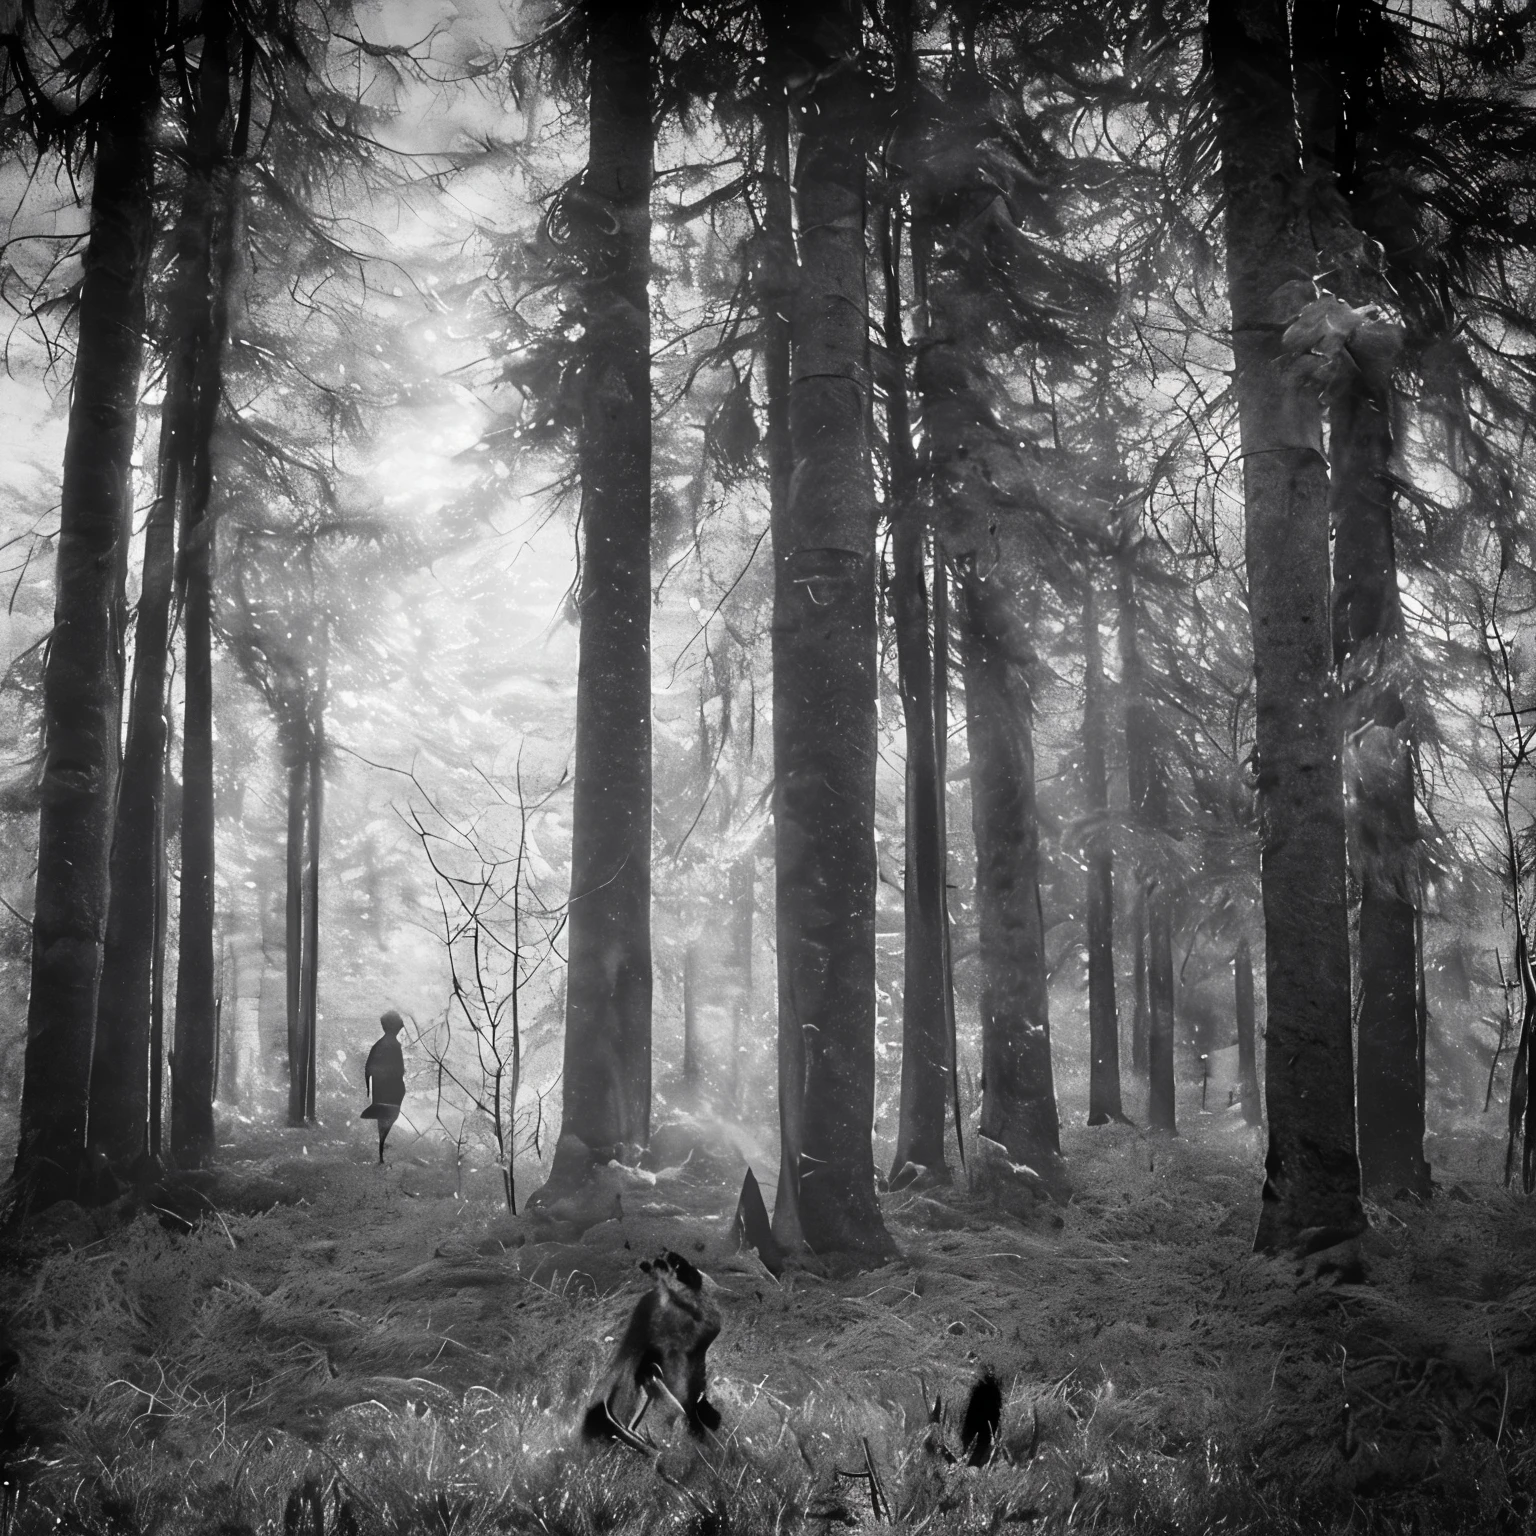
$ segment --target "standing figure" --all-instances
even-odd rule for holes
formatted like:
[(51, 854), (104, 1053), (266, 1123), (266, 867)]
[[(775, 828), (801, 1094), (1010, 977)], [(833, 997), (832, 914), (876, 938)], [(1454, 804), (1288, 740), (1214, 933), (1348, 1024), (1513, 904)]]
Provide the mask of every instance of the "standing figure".
[(383, 1165), (385, 1143), (389, 1132), (399, 1115), (404, 1096), (404, 1067), (403, 1052), (397, 1038), (403, 1027), (403, 1018), (392, 1008), (383, 1014), (380, 1021), (384, 1033), (371, 1049), (365, 1065), (365, 1082), (372, 1101), (360, 1117), (375, 1120), (378, 1126), (379, 1164)]

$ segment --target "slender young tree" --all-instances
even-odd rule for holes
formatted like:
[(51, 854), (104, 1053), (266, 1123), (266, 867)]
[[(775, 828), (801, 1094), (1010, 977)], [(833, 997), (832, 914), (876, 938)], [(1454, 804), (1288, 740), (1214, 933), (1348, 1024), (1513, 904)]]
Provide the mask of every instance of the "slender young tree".
[(1087, 842), (1086, 934), (1088, 955), (1090, 1066), (1088, 1124), (1095, 1125), (1124, 1120), (1121, 1094), (1118, 1017), (1115, 991), (1113, 851), (1110, 833), (1108, 773), (1106, 763), (1108, 714), (1095, 584), (1091, 570), (1085, 583), (1082, 615), (1084, 670), (1083, 743), (1086, 808), (1090, 826)]
[(940, 830), (933, 659), (926, 571), (928, 523), (919, 496), (917, 465), (912, 443), (900, 282), (899, 208), (881, 210), (880, 241), (884, 274), (886, 347), (891, 363), (886, 402), (891, 521), (890, 602), (895, 631), (905, 738), (905, 850), (902, 1068), (899, 1120), (892, 1170), (893, 1185), (916, 1176), (919, 1169), (941, 1183), (950, 1178), (945, 1152), (946, 1105), (949, 1096), (950, 1048), (944, 944), (945, 859)]
[[(775, 553), (775, 620), (772, 630), (772, 660), (775, 679), (788, 661), (787, 632), (776, 622), (783, 583), (781, 553), (790, 547), (789, 497), (794, 458), (790, 424), (791, 358), (791, 312), (798, 281), (797, 256), (794, 243), (790, 144), (789, 51), (784, 0), (763, 0), (758, 13), (766, 45), (759, 111), (763, 140), (763, 207), (759, 257), (754, 270), (754, 295), (762, 319), (758, 360), (765, 417), (764, 448), (768, 478), (771, 534)], [(786, 987), (787, 973), (781, 964), (777, 970), (777, 1075), (781, 1157), (773, 1219), (775, 1237), (790, 1251), (804, 1246), (799, 1211), (799, 1175), (803, 1145), (805, 1038)], [(775, 860), (776, 893), (781, 872)]]
[(190, 441), (182, 507), (180, 588), (184, 642), (184, 693), (179, 940), (172, 1081), (171, 1153), (181, 1167), (200, 1167), (212, 1159), (215, 1143), (213, 1104), (216, 1069), (215, 1003), (212, 586), (213, 525), (210, 518), (214, 429), (221, 403), (222, 359), (235, 248), (232, 226), (238, 192), (231, 155), (230, 14), (227, 0), (212, 0), (204, 6), (203, 62), (199, 72), (198, 143), (192, 148), (213, 205), (209, 261), (205, 281), (195, 299), (195, 367)]
[[(811, 1250), (880, 1258), (894, 1251), (875, 1200), (872, 1140), (875, 1073), (875, 913), (874, 802), (876, 751), (875, 507), (868, 430), (870, 406), (865, 241), (868, 86), (861, 65), (861, 7), (852, 0), (805, 0), (787, 7), (783, 31), (796, 74), (807, 81), (791, 101), (799, 137), (794, 187), (800, 278), (790, 317), (792, 352), (788, 415), (794, 467), (775, 550), (773, 743), (780, 1027), (794, 1038), (788, 1056), (803, 1052), (803, 1074), (787, 1090), (800, 1105), (799, 1156), (791, 1170), (799, 1225)], [(778, 1222), (776, 1235), (791, 1240), (793, 1214)]]
[(192, 381), (196, 365), (194, 308), (205, 291), (212, 238), (212, 191), (189, 155), (188, 176), (174, 243), (175, 278), (167, 315), (171, 331), (162, 414), (155, 497), (147, 517), (140, 597), (134, 623), (134, 671), (111, 857), (111, 889), (91, 1077), (90, 1142), (114, 1163), (127, 1164), (148, 1147), (151, 991), (157, 936), (157, 883), (164, 875), (161, 810), (165, 781), (167, 684), (178, 496), (191, 429)]
[(318, 1037), (318, 989), (320, 942), (319, 921), (324, 790), (325, 727), (323, 673), (314, 697), (307, 739), (305, 827), (305, 845), (301, 895), (300, 978), (298, 1046), (303, 1066), (303, 1119), (310, 1124), (317, 1119)]
[(650, 693), (651, 419), (649, 277), (653, 161), (652, 38), (649, 8), (616, 0), (592, 0), (585, 14), (590, 137), (586, 169), (570, 206), (583, 269), (576, 288), (584, 321), (579, 460), (583, 538), (580, 658), (578, 676), (562, 1132), (549, 1182), (551, 1193), (583, 1185), (597, 1162), (634, 1156), (649, 1140), (651, 1077), (650, 843), (651, 839)]
[(16, 1175), (26, 1205), (39, 1206), (74, 1195), (85, 1148), (98, 981), (107, 917), (113, 814), (118, 778), (124, 661), (125, 575), (131, 501), (130, 478), (142, 361), (146, 280), (153, 233), (154, 123), (159, 101), (158, 32), (133, 0), (117, 0), (106, 10), (110, 31), (103, 45), (89, 228), (79, 303), (78, 340), (64, 466), (56, 572), (56, 608), (43, 682), (44, 752), (27, 1036)]
[[(1148, 1123), (1153, 1130), (1176, 1132), (1174, 1056), (1175, 1012), (1171, 899), (1160, 863), (1138, 870), (1139, 894), (1137, 909), (1137, 1005), (1149, 1084)], [(1170, 796), (1167, 778), (1156, 747), (1155, 703), (1150, 696), (1140, 641), (1134, 545), (1127, 541), (1116, 554), (1119, 650), (1123, 699), (1129, 808), (1132, 825), (1150, 842), (1170, 832)]]
[(1207, 30), (1225, 218), (1227, 266), (1245, 493), (1247, 571), (1254, 654), (1266, 963), (1266, 1087), (1269, 1139), (1256, 1248), (1272, 1252), (1323, 1239), (1303, 1233), (1353, 1234), (1364, 1228), (1355, 1140), (1345, 833), (1339, 747), (1340, 709), (1330, 641), (1327, 465), (1322, 453), (1319, 406), (1312, 386), (1287, 368), (1281, 333), (1310, 296), (1313, 255), (1305, 231), (1287, 10), (1278, 0), (1212, 0)]
[(299, 731), (285, 745), (287, 788), (285, 856), (285, 990), (288, 1091), (287, 1119), (290, 1126), (305, 1125), (311, 1099), (309, 1072), (312, 1053), (306, 1027), (304, 948), (307, 904), (305, 879), (310, 766), (312, 759), (305, 732)]

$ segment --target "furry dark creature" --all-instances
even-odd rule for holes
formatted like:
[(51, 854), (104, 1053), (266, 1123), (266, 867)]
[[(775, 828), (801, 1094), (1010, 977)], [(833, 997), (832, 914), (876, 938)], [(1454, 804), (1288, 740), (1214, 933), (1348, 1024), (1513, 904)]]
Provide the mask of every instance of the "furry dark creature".
[(677, 1405), (695, 1435), (718, 1428), (721, 1416), (705, 1396), (706, 1350), (720, 1332), (720, 1311), (705, 1292), (703, 1275), (681, 1255), (670, 1252), (639, 1266), (653, 1278), (651, 1287), (636, 1304), (596, 1397), (584, 1416), (583, 1434), (588, 1439), (616, 1438), (630, 1444), (638, 1443), (637, 1429), (650, 1403), (657, 1399)]

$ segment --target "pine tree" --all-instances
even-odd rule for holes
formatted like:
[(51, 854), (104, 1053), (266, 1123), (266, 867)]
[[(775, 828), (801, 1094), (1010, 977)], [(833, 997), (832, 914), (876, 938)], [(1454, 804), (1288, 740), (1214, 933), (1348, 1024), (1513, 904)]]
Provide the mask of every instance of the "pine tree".
[(1220, 154), (1234, 355), (1243, 453), (1248, 578), (1256, 680), (1258, 777), (1263, 836), (1262, 875), (1266, 939), (1268, 1153), (1257, 1248), (1268, 1252), (1294, 1247), (1317, 1229), (1349, 1236), (1364, 1226), (1354, 1134), (1354, 1087), (1339, 706), (1327, 621), (1329, 578), (1326, 471), (1316, 393), (1286, 365), (1279, 335), (1309, 293), (1312, 262), (1295, 181), (1299, 160), (1286, 11), (1269, 0), (1215, 0), (1209, 12), (1207, 36)]
[(562, 1132), (549, 1182), (550, 1192), (574, 1189), (604, 1160), (632, 1158), (649, 1140), (651, 1083), (650, 839), (651, 835), (650, 690), (651, 391), (649, 301), (654, 47), (648, 10), (611, 0), (594, 0), (585, 13), (590, 138), (586, 171), (562, 203), (582, 268), (576, 287), (583, 326), (578, 467), (582, 490), (583, 548), (572, 861)]
[(25, 1201), (36, 1206), (74, 1195), (85, 1146), (98, 983), (107, 916), (113, 808), (118, 780), (131, 458), (136, 430), (147, 275), (153, 232), (154, 122), (159, 100), (158, 35), (131, 0), (116, 0), (104, 10), (99, 94), (94, 114), (94, 157), (89, 236), (80, 295), (75, 377), (66, 449), (56, 573), (56, 611), (43, 686), (44, 762), (27, 1042), (16, 1175)]
[(775, 1211), (776, 1236), (793, 1241), (795, 1217), (811, 1250), (882, 1258), (893, 1250), (875, 1199), (872, 1135), (875, 1068), (874, 791), (876, 749), (875, 508), (868, 430), (870, 403), (865, 232), (868, 93), (861, 57), (861, 7), (851, 0), (807, 0), (787, 6), (781, 25), (794, 89), (792, 104), (799, 140), (794, 186), (800, 278), (790, 317), (789, 429), (794, 466), (775, 549), (774, 741), (780, 1026), (794, 1041), (787, 1058), (803, 1052), (803, 1073), (786, 1088), (800, 1108), (798, 1164), (791, 1171), (796, 1199)]

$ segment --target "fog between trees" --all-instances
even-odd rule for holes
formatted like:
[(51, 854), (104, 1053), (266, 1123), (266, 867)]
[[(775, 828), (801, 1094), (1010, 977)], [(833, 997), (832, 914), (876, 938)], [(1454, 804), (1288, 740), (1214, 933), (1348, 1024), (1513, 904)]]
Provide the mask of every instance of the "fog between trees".
[(1347, 1250), (1373, 1201), (1432, 1193), (1436, 1137), (1454, 1125), (1508, 1141), (1510, 1176), (1531, 1185), (1529, 888), (1529, 85), (1520, 18), (1480, 8), (1029, 5), (337, 5), (209, 0), (142, 20), (124, 1), (28, 10), (6, 54), (7, 372), (3, 1054), (18, 1212), (102, 1199), (216, 1162), (256, 1127), (353, 1119), (378, 1013), (406, 1014), (407, 1102), (392, 1148), (443, 1141), (578, 1229), (607, 1215), (607, 1163), (743, 1157), (774, 1181), (774, 1235), (793, 1254), (889, 1258), (881, 1189), (958, 1182), (1025, 1218), (1073, 1193), (1061, 1123), (1138, 1121), (1155, 1138), (1245, 1120), (1268, 1147), (1251, 1214), (1262, 1251)]

